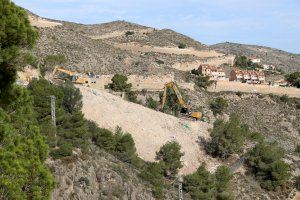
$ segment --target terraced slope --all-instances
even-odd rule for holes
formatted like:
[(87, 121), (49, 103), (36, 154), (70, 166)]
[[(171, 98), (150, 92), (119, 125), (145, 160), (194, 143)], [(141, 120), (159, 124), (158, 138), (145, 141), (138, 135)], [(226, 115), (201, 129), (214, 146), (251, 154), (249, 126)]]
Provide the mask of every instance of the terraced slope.
[(233, 43), (225, 42), (227, 43), (222, 43), (210, 46), (212, 49), (225, 53), (225, 54), (244, 55), (248, 57), (254, 57), (261, 58), (262, 62), (266, 64), (272, 64), (281, 69), (287, 72), (300, 71), (300, 55), (291, 53), (276, 49), (267, 47), (252, 45), (241, 44)]

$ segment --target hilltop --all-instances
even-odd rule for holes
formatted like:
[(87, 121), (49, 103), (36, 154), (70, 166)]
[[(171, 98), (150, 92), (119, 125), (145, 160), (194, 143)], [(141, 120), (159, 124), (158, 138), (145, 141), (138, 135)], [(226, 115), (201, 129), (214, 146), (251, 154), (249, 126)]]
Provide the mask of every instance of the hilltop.
[(45, 19), (29, 13), (31, 24), (37, 28), (40, 33), (40, 37), (34, 51), (37, 56), (42, 59), (49, 55), (63, 54), (68, 60), (67, 65), (76, 67), (78, 71), (94, 71), (95, 73), (110, 74), (120, 72), (128, 74), (141, 74), (145, 75), (156, 74), (180, 73), (180, 71), (185, 70), (182, 66), (188, 65), (196, 69), (200, 63), (216, 62), (216, 64), (221, 64), (226, 61), (226, 55), (211, 50), (205, 45), (189, 37), (168, 29), (159, 30), (149, 27), (123, 21), (118, 21), (107, 23), (90, 25), (86, 25), (68, 22)]
[(261, 59), (263, 63), (267, 64), (271, 64), (286, 72), (290, 72), (299, 71), (300, 69), (300, 55), (291, 53), (277, 49), (268, 47), (253, 45), (242, 44), (226, 42), (225, 43), (221, 43), (210, 46), (210, 48), (223, 53), (228, 54), (240, 55), (244, 55), (248, 57), (256, 57)]

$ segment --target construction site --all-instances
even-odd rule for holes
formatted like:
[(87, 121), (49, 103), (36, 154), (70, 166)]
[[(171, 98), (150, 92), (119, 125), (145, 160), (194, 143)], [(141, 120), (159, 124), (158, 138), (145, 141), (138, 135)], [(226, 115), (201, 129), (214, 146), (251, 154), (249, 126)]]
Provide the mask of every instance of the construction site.
[[(283, 194), (275, 191), (265, 191), (247, 172), (245, 152), (254, 148), (254, 142), (247, 137), (242, 151), (223, 158), (208, 153), (207, 143), (212, 141), (212, 134), (217, 122), (228, 123), (235, 114), (239, 117), (241, 125), (249, 132), (260, 133), (269, 141), (276, 141), (287, 154), (284, 158), (291, 166), (291, 175), (299, 176), (299, 157), (294, 154), (299, 143), (300, 117), (298, 101), (300, 97), (300, 89), (295, 87), (278, 87), (268, 84), (263, 73), (263, 81), (249, 84), (246, 79), (229, 81), (229, 71), (235, 70), (234, 65), (237, 54), (224, 53), (169, 29), (160, 30), (122, 21), (93, 25), (85, 25), (48, 20), (37, 16), (30, 16), (30, 23), (39, 29), (41, 35), (33, 53), (40, 59), (36, 67), (28, 66), (18, 72), (17, 84), (27, 87), (34, 80), (41, 79), (53, 86), (61, 86), (72, 83), (82, 96), (82, 113), (87, 121), (95, 123), (101, 130), (106, 129), (115, 134), (116, 129), (121, 128), (123, 132), (131, 134), (138, 157), (147, 163), (157, 162), (157, 154), (163, 145), (173, 141), (177, 142), (183, 155), (180, 160), (183, 166), (179, 169), (176, 178), (176, 187), (182, 195), (182, 183), (178, 179), (195, 173), (203, 163), (210, 173), (215, 173), (219, 166), (227, 166), (233, 178), (233, 190), (238, 199), (282, 199), (283, 195), (291, 199), (298, 195), (294, 189), (288, 187)], [(111, 152), (95, 151), (98, 155), (91, 155), (86, 161), (80, 148), (72, 148), (71, 153), (74, 157), (59, 161), (49, 158), (46, 163), (54, 167), (60, 185), (55, 189), (53, 200), (62, 196), (66, 199), (77, 192), (80, 197), (96, 199), (98, 190), (106, 183), (109, 189), (116, 182), (120, 183), (117, 188), (127, 187), (126, 191), (131, 191), (134, 199), (138, 199), (135, 188), (127, 185), (128, 175), (122, 168), (131, 168), (130, 174), (135, 174), (136, 168), (127, 163), (120, 164)], [(55, 97), (51, 96), (47, 101), (51, 107), (52, 123), (56, 126), (56, 113)], [(82, 183), (78, 184), (78, 179), (91, 181), (90, 186), (85, 188)], [(63, 57), (64, 62), (57, 62), (57, 57)], [(215, 102), (221, 103), (224, 108), (220, 108)], [(46, 62), (48, 57), (52, 58), (51, 62)], [(141, 188), (149, 189), (147, 184)], [(166, 182), (172, 182), (167, 177)], [(282, 79), (283, 74), (277, 76)], [(93, 143), (95, 138), (89, 140)], [(250, 76), (254, 74), (248, 71)]]

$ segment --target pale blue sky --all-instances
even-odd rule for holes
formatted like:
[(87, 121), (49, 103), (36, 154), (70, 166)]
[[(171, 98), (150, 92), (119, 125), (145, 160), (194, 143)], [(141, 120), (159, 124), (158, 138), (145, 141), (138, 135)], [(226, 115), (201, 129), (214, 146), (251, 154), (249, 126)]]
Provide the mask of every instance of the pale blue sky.
[(226, 41), (250, 44), (254, 44), (268, 46), (281, 49), (287, 51), (300, 54), (300, 0), (150, 0), (63, 0), (52, 0), (48, 1), (34, 0), (14, 0), (15, 3), (43, 17), (88, 24), (102, 23), (117, 20), (124, 20), (161, 29), (162, 28), (169, 28), (189, 36), (208, 45)]

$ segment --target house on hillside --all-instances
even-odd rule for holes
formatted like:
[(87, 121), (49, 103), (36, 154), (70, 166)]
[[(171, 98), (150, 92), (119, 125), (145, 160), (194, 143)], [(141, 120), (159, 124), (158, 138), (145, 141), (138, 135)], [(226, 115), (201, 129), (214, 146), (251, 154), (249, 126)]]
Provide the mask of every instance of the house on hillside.
[(230, 77), (229, 81), (241, 82), (246, 83), (253, 83), (260, 84), (265, 82), (265, 76), (263, 71), (247, 70), (232, 70), (230, 74)]
[(250, 60), (252, 63), (256, 63), (257, 64), (261, 62), (261, 60), (260, 59), (255, 57), (251, 57)]
[(263, 69), (267, 71), (268, 70), (275, 70), (276, 69), (274, 65), (263, 64), (262, 67)]
[(198, 73), (204, 76), (209, 76), (211, 80), (225, 80), (226, 78), (225, 70), (223, 68), (219, 68), (214, 66), (208, 65), (200, 65), (197, 71), (200, 72)]
[(289, 82), (283, 79), (282, 79), (280, 80), (279, 80), (271, 82), (271, 85), (275, 87), (285, 87), (289, 86)]

